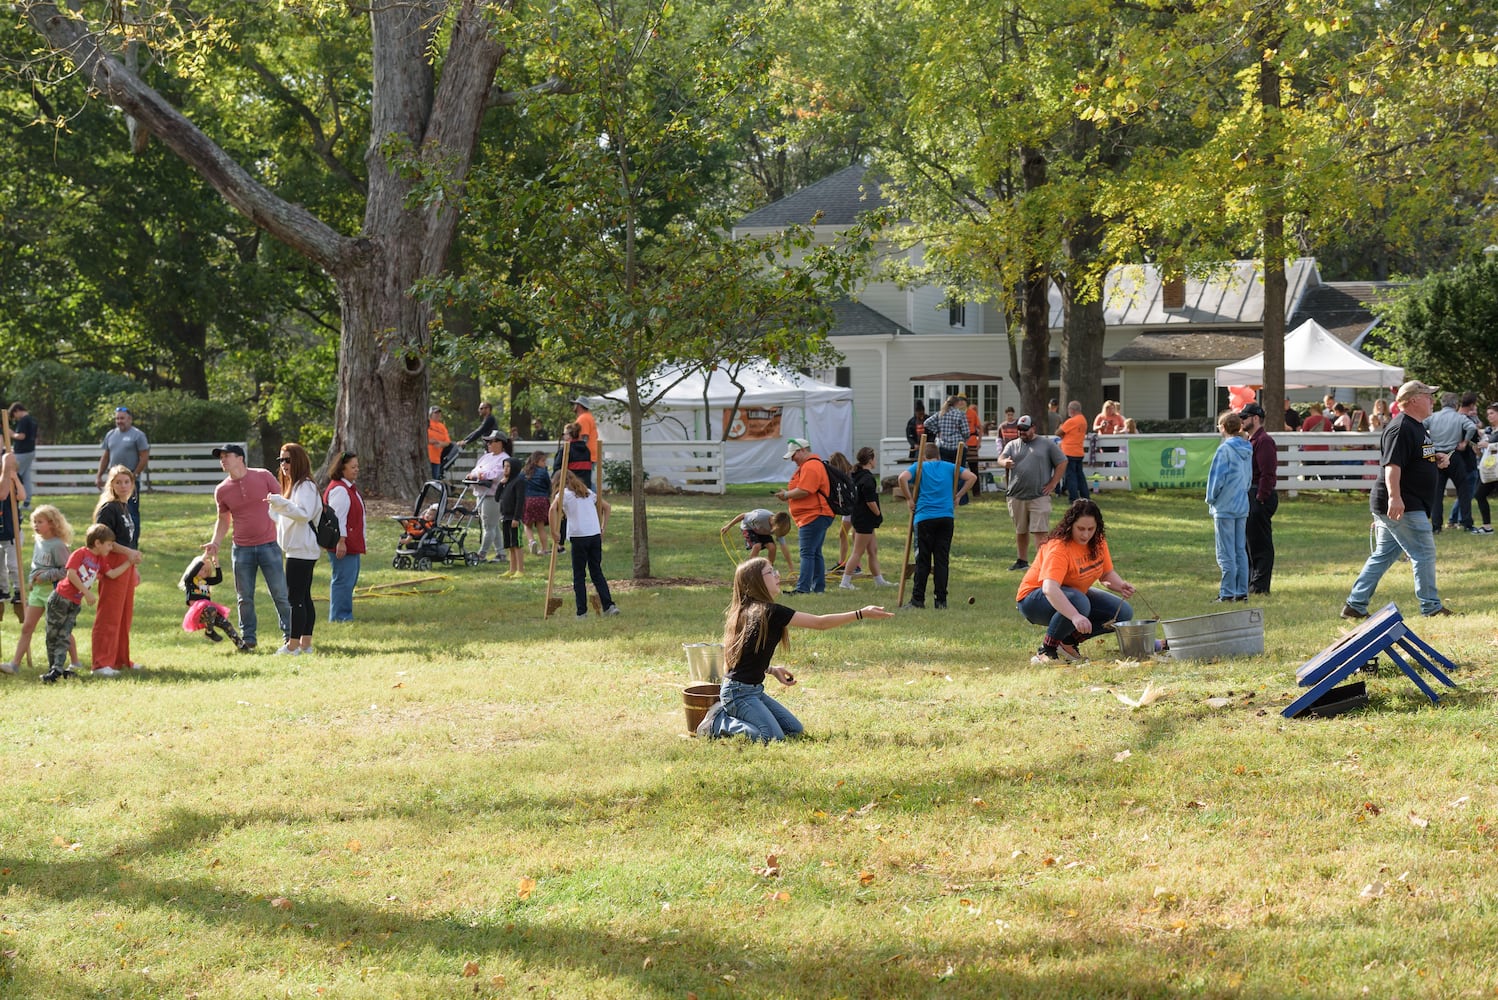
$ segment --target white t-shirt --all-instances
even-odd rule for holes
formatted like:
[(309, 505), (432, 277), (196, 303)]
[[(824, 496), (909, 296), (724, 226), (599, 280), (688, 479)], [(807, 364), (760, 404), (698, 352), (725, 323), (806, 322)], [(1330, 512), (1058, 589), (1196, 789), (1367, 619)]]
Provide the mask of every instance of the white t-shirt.
[(590, 492), (580, 497), (567, 488), (562, 495), (563, 511), (567, 519), (567, 535), (574, 538), (600, 535), (602, 531), (594, 495)]

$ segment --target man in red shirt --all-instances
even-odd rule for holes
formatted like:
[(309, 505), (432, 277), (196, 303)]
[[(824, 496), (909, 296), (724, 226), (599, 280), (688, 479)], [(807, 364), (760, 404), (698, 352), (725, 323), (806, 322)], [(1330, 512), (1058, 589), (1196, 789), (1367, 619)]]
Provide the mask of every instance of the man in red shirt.
[(269, 494), (280, 494), (280, 482), (266, 469), (247, 467), (243, 446), (230, 442), (211, 451), (227, 475), (214, 492), (218, 515), (211, 541), (201, 547), (206, 555), (217, 555), (222, 541), (233, 529), (231, 556), (235, 582), (240, 633), (243, 641), (241, 651), (252, 651), (257, 645), (257, 620), (254, 589), (257, 572), (262, 576), (276, 609), (283, 640), (290, 635), (290, 608), (283, 556), (266, 500)]

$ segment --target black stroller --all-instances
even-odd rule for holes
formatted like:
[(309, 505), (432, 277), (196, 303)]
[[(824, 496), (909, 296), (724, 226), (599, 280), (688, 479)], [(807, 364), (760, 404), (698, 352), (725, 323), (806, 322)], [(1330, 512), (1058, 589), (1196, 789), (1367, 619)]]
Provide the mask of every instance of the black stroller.
[(467, 535), (477, 512), (473, 504), (464, 504), (464, 493), (460, 493), (456, 500), (450, 500), (446, 482), (431, 480), (425, 483), (414, 505), (412, 516), (391, 516), (403, 529), (392, 562), (392, 568), (426, 570), (439, 563), (447, 565), (477, 565), (481, 561), (478, 553), (466, 549)]

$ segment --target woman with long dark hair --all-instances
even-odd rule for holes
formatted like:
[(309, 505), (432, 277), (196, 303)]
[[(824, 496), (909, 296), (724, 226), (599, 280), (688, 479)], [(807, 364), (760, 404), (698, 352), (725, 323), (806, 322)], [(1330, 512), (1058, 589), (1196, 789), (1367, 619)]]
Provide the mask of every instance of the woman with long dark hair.
[(346, 451), (340, 454), (331, 467), (329, 483), (323, 494), (323, 501), (338, 517), (340, 536), (338, 544), (328, 552), (331, 568), (329, 604), (329, 622), (353, 621), (353, 593), (358, 581), (362, 554), (366, 551), (364, 503), (356, 484), (359, 473), (359, 459), (355, 453)]
[(1042, 665), (1064, 662), (1086, 662), (1077, 646), (1089, 636), (1110, 629), (1114, 621), (1132, 619), (1133, 610), (1126, 600), (1136, 589), (1115, 572), (1107, 544), (1103, 515), (1095, 501), (1081, 498), (1070, 505), (1059, 524), (1048, 535), (1025, 574), (1017, 595), (1017, 607), (1029, 623), (1047, 625), (1047, 633), (1031, 664)]
[(289, 441), (281, 447), (277, 468), (282, 492), (267, 494), (267, 501), (277, 524), (277, 540), (285, 555), (287, 587), (290, 610), (290, 628), (286, 645), (277, 650), (277, 655), (311, 655), (315, 616), (315, 610), (311, 593), (313, 573), (321, 554), (316, 538), (314, 525), (320, 513), (321, 502), (312, 474), (309, 455), (301, 445)]
[(732, 600), (726, 611), (723, 641), (726, 676), (721, 688), (722, 712), (742, 724), (733, 728), (765, 743), (800, 734), (804, 729), (795, 716), (763, 691), (766, 674), (789, 686), (795, 684), (795, 677), (783, 667), (770, 665), (776, 647), (791, 648), (787, 629), (792, 626), (820, 630), (832, 629), (865, 618), (892, 618), (893, 613), (874, 605), (851, 611), (814, 616), (775, 602), (780, 591), (778, 570), (761, 556), (742, 562), (735, 573)]

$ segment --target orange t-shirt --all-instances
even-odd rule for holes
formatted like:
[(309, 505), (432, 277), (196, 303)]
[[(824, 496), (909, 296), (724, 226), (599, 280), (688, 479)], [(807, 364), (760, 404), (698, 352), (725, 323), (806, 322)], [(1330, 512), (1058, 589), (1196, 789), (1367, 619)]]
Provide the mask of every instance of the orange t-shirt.
[(588, 446), (592, 463), (597, 466), (600, 460), (600, 453), (601, 443), (599, 439), (596, 421), (590, 411), (585, 410), (575, 417)]
[(831, 516), (833, 512), (827, 500), (830, 487), (824, 464), (818, 456), (813, 455), (799, 466), (788, 483), (788, 490), (800, 489), (808, 491), (810, 495), (787, 501), (789, 513), (798, 527), (808, 524), (817, 517), (824, 515)]
[(1044, 579), (1054, 580), (1062, 586), (1085, 592), (1104, 576), (1113, 570), (1110, 554), (1105, 540), (1099, 543), (1097, 556), (1091, 555), (1087, 546), (1068, 539), (1050, 539), (1043, 543), (1037, 553), (1036, 558), (1025, 574), (1016, 597), (1017, 601), (1022, 600), (1032, 592), (1041, 588)]
[(979, 447), (981, 439), (980, 434), (982, 426), (976, 406), (970, 405), (965, 413), (970, 433), (966, 443), (970, 458), (974, 456), (976, 451)]
[(450, 442), (450, 436), (445, 424), (435, 419), (429, 418), (428, 433), (428, 449), (429, 461), (433, 464), (440, 463), (444, 449)]
[(1061, 449), (1064, 455), (1072, 458), (1084, 455), (1084, 440), (1088, 425), (1085, 417), (1081, 414), (1076, 414), (1063, 421), (1058, 429)]

